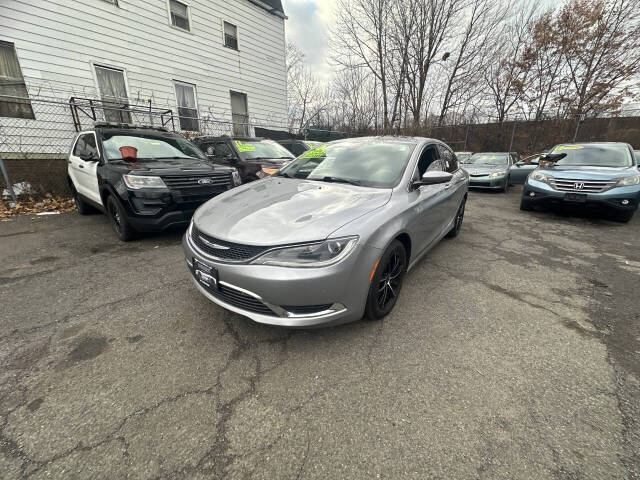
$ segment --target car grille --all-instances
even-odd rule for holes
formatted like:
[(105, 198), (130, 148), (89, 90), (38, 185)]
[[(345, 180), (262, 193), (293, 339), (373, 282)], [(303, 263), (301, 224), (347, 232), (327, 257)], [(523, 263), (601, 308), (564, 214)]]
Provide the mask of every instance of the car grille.
[(551, 186), (558, 190), (563, 191), (587, 193), (600, 193), (613, 187), (617, 182), (617, 180), (598, 180), (576, 179), (555, 178), (550, 181)]
[(212, 289), (208, 289), (208, 292), (215, 297), (231, 305), (241, 309), (265, 315), (274, 316), (278, 315), (258, 299), (242, 291), (222, 283), (221, 283), (218, 290)]
[(191, 238), (196, 247), (203, 252), (215, 258), (230, 262), (245, 262), (255, 257), (272, 247), (265, 246), (257, 246), (238, 244), (214, 238), (199, 231), (194, 225), (192, 228)]
[[(227, 172), (223, 172), (219, 173), (201, 174), (177, 175), (164, 175), (161, 177), (169, 189), (175, 190), (192, 189), (209, 189), (216, 188), (223, 191), (232, 185), (231, 173)], [(200, 183), (204, 181), (207, 182), (207, 178), (209, 183)]]

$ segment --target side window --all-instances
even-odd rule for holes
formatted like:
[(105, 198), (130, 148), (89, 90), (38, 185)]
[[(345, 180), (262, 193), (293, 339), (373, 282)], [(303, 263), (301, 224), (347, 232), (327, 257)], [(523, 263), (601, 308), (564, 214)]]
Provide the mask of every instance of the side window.
[(443, 170), (452, 173), (458, 170), (458, 162), (456, 157), (454, 153), (448, 148), (442, 145), (438, 145), (438, 149), (443, 163)]
[(78, 138), (74, 147), (73, 152), (72, 154), (77, 157), (81, 157), (83, 154), (85, 150), (85, 141), (87, 137), (87, 134), (83, 134), (78, 137)]
[(434, 145), (430, 145), (425, 148), (422, 153), (418, 161), (417, 168), (417, 179), (419, 179), (423, 176), (425, 172), (435, 170), (443, 170), (441, 161), (439, 157), (437, 149)]
[(91, 156), (96, 159), (99, 159), (98, 150), (96, 144), (96, 140), (94, 134), (90, 133), (90, 134), (85, 135), (85, 151), (86, 155)]
[(232, 152), (228, 144), (224, 142), (220, 142), (215, 144), (215, 156), (218, 157), (223, 157), (227, 156), (232, 155)]

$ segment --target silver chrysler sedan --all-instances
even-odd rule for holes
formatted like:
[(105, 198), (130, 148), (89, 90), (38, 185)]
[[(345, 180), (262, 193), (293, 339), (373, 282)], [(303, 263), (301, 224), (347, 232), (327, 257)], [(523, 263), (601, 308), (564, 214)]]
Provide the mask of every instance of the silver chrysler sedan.
[(183, 248), (193, 281), (202, 294), (219, 305), (261, 323), (291, 327), (307, 327), (348, 322), (363, 318), (380, 319), (392, 310), (400, 292), (405, 273), (444, 236), (456, 237), (462, 223), (470, 179), (448, 146), (438, 140), (410, 137), (367, 137), (335, 141), (306, 152), (273, 176), (235, 188), (208, 201), (197, 210), (183, 239)]

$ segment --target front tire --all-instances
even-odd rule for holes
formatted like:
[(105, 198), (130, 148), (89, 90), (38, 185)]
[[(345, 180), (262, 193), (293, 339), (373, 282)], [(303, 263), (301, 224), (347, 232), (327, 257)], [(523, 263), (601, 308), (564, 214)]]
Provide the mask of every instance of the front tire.
[(533, 211), (534, 209), (531, 201), (522, 198), (520, 204), (520, 210), (523, 211)]
[(378, 266), (371, 281), (365, 309), (365, 317), (370, 320), (379, 320), (389, 314), (394, 307), (401, 290), (402, 285), (407, 266), (407, 253), (403, 244), (399, 240), (394, 240), (385, 251), (379, 261)]
[(116, 198), (112, 194), (107, 198), (106, 207), (107, 213), (110, 219), (115, 232), (119, 239), (124, 242), (132, 241), (136, 236), (136, 232), (127, 220), (126, 214), (123, 208)]
[(627, 211), (619, 213), (617, 212), (612, 215), (612, 219), (619, 222), (623, 223), (627, 223), (628, 222), (633, 218), (635, 211)]

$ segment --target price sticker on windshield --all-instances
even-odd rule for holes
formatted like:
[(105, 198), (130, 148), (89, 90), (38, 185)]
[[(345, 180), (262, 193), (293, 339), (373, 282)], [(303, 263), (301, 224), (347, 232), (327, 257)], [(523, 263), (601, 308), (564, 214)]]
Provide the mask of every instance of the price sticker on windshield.
[(311, 150), (309, 150), (302, 155), (301, 154), (301, 158), (317, 158), (321, 157), (326, 156), (326, 145), (323, 145), (319, 147)]
[(575, 145), (571, 145), (567, 146), (559, 146), (554, 149), (553, 152), (557, 152), (565, 150), (576, 150), (583, 149), (583, 146)]
[(255, 151), (256, 147), (254, 145), (246, 143), (236, 140), (235, 143), (237, 148), (239, 152), (248, 152)]

